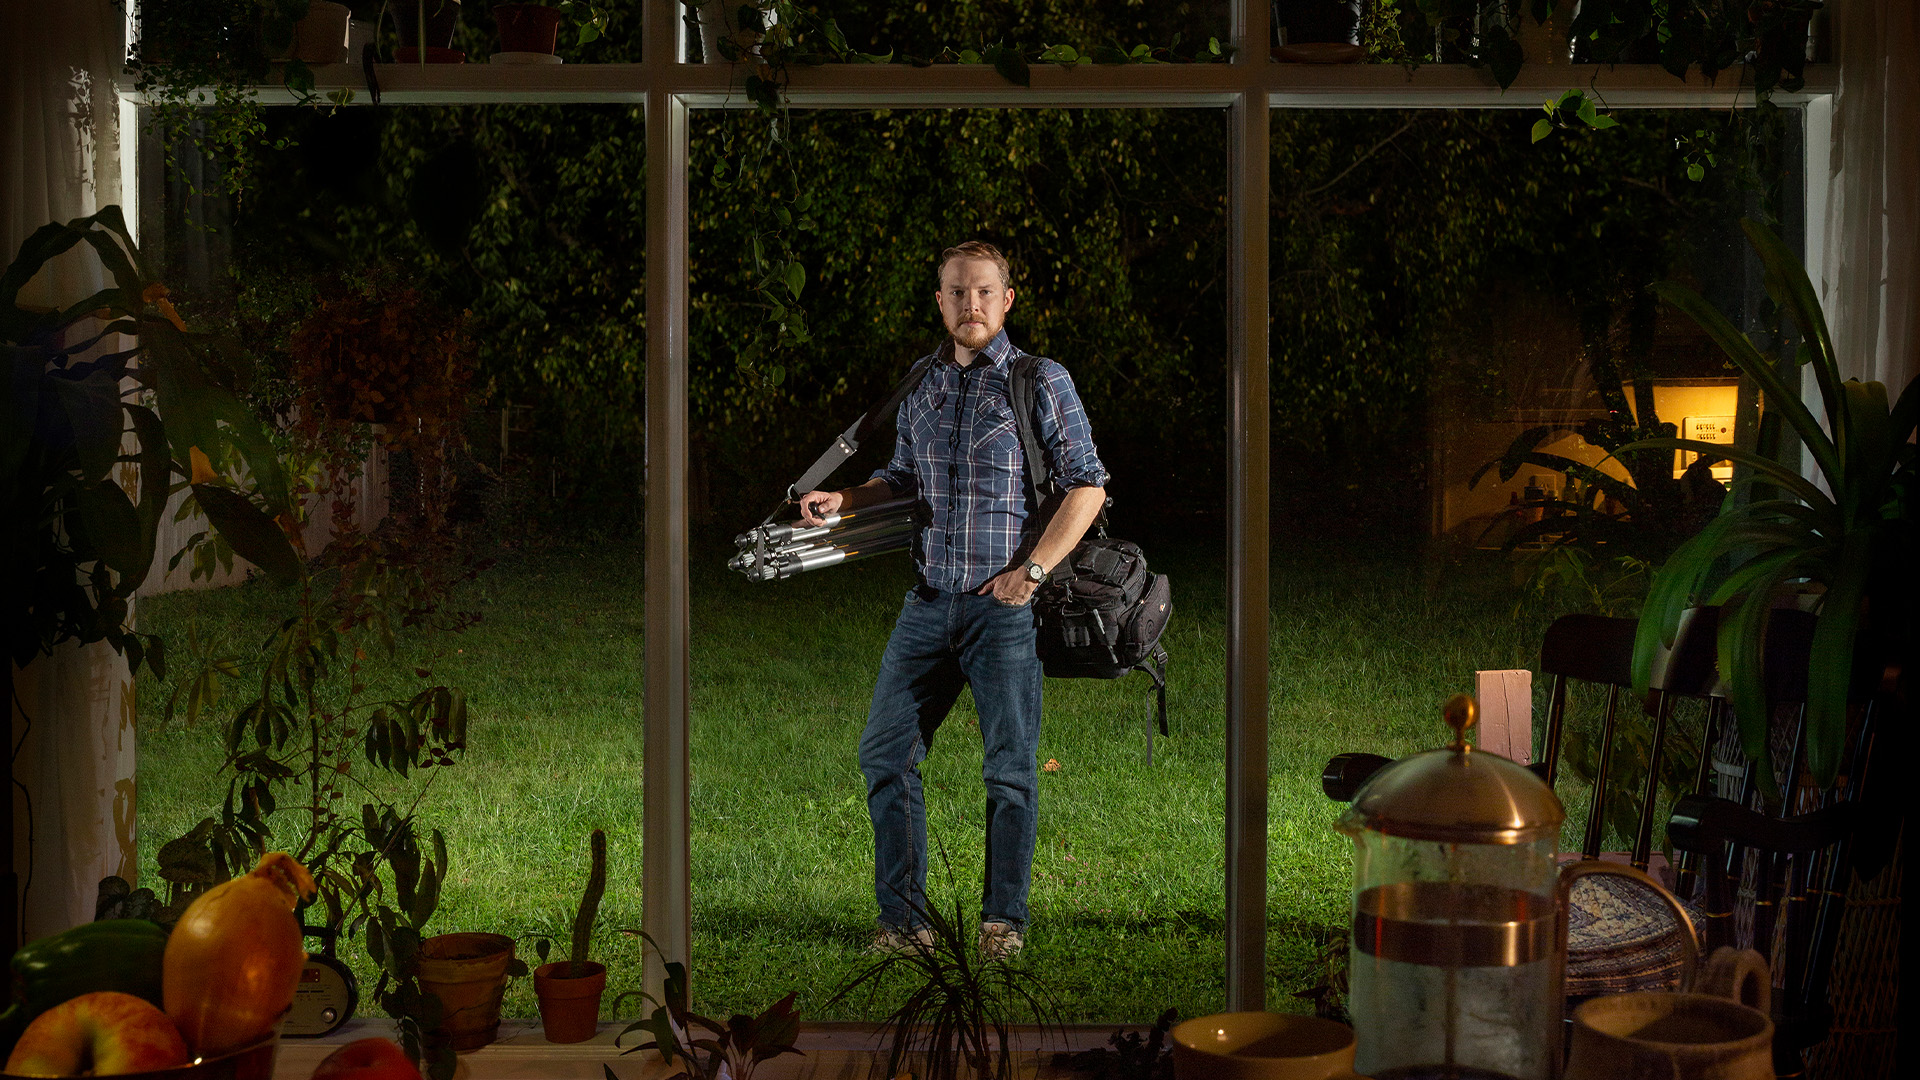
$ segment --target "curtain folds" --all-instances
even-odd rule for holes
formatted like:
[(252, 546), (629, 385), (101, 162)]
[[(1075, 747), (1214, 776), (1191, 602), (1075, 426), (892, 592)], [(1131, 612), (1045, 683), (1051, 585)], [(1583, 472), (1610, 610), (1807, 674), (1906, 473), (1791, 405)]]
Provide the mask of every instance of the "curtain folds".
[[(43, 224), (89, 214), (104, 206), (121, 202), (119, 111), (113, 80), (122, 67), (122, 17), (110, 0), (69, 0), (57, 3), (8, 2), (0, 5), (0, 192), (4, 193), (0, 238), (8, 262), (26, 237)], [(71, 252), (54, 262), (23, 291), (21, 303), (50, 307), (86, 296), (103, 284), (96, 261), (83, 253)]]
[[(30, 794), (14, 788), (14, 865), (26, 889), (22, 905), (28, 940), (92, 919), (97, 882), (110, 873), (128, 877), (134, 871), (134, 691), (123, 660), (103, 645), (66, 646), (16, 673), (16, 700), (10, 708), (15, 777)], [(111, 0), (7, 1), (0, 4), (0, 242), (9, 263), (27, 235), (50, 221), (64, 221), (121, 201), (119, 109), (113, 83), (121, 67), (122, 17)], [(53, 261), (22, 290), (21, 304), (49, 309), (81, 300), (105, 283), (98, 261), (83, 246)]]
[(1920, 196), (1920, 5), (1911, 0), (1839, 0), (1830, 3), (1839, 70), (1830, 153), (1831, 188), (1825, 214), (1822, 293), (1843, 376), (1882, 381), (1894, 396), (1920, 372)]

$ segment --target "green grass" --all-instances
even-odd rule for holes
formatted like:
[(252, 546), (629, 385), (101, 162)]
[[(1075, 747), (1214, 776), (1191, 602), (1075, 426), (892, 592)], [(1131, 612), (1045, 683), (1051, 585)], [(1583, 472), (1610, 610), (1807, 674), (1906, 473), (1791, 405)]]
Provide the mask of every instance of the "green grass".
[[(872, 919), (870, 838), (855, 751), (876, 664), (911, 571), (894, 556), (765, 585), (721, 571), (722, 555), (706, 550), (693, 563), (692, 797), (695, 1007), (714, 1014), (757, 1010), (793, 989), (808, 1019), (872, 1019), (885, 1010), (857, 1000), (829, 1013), (830, 992), (862, 967)], [(395, 673), (421, 663), (471, 697), (470, 748), (463, 762), (415, 784), (422, 823), (446, 829), (453, 863), (436, 928), (494, 931), (561, 938), (585, 874), (587, 832), (607, 830), (611, 874), (595, 954), (612, 968), (609, 996), (638, 986), (638, 940), (619, 931), (640, 926), (642, 587), (638, 544), (607, 541), (510, 556), (462, 590), (460, 602), (484, 614), (479, 626), (398, 658)], [(1170, 1004), (1189, 1017), (1224, 1007), (1222, 916), (1225, 602), (1219, 544), (1150, 545), (1155, 568), (1173, 575), (1176, 616), (1169, 629), (1171, 738), (1157, 739), (1151, 765), (1145, 759), (1152, 696), (1144, 675), (1117, 682), (1049, 681), (1040, 756), (1061, 766), (1044, 774), (1027, 960), (1044, 972), (1072, 1021), (1147, 1022)], [(1350, 844), (1331, 829), (1340, 808), (1319, 793), (1318, 772), (1331, 754), (1359, 748), (1395, 756), (1442, 742), (1438, 704), (1470, 686), (1475, 668), (1528, 667), (1542, 626), (1514, 618), (1507, 566), (1495, 557), (1439, 565), (1413, 551), (1316, 545), (1278, 551), (1273, 562), (1269, 854), (1269, 1003), (1274, 1008), (1305, 1008), (1289, 996), (1318, 979), (1317, 949), (1344, 919), (1351, 880)], [(225, 793), (217, 724), (160, 726), (161, 688), (142, 680), (139, 825), (144, 876), (159, 845), (217, 809)], [(981, 858), (980, 748), (970, 702), (964, 694), (925, 763), (935, 902), (978, 894)], [(254, 638), (291, 606), (289, 593), (252, 584), (142, 601), (142, 627), (178, 640), (224, 626)], [(532, 1015), (530, 986), (510, 990), (509, 1013)]]

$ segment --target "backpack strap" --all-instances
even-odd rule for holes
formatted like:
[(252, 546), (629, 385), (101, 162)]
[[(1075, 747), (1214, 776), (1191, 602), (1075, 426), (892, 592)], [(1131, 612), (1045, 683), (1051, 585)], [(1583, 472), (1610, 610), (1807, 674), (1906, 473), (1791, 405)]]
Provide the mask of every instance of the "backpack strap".
[(1154, 682), (1157, 700), (1157, 721), (1159, 733), (1163, 736), (1169, 735), (1166, 707), (1166, 676), (1165, 672), (1168, 656), (1164, 648), (1156, 643), (1152, 651), (1134, 668), (1147, 674)]
[(1009, 395), (1030, 479), (1036, 498), (1044, 501), (1051, 493), (1052, 482), (1045, 463), (1044, 450), (1038, 434), (1036, 374), (1041, 358), (1022, 352), (1011, 365), (1009, 376)]
[[(1009, 367), (1009, 396), (1035, 498), (1041, 502), (1045, 513), (1050, 515), (1053, 509), (1050, 505), (1061, 493), (1047, 469), (1044, 448), (1039, 437), (1037, 371), (1043, 358), (1022, 352)], [(1108, 517), (1107, 508), (1103, 504), (1088, 534), (1105, 538)], [(1055, 573), (1065, 570), (1069, 578), (1073, 577), (1069, 560), (1065, 560)]]

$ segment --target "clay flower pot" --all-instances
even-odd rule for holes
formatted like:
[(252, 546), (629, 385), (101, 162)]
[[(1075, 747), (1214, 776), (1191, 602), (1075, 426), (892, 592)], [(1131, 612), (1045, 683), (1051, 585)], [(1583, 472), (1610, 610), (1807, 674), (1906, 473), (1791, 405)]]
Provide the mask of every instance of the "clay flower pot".
[(438, 995), (443, 1007), (442, 1027), (454, 1050), (474, 1049), (492, 1042), (497, 1034), (507, 973), (513, 957), (513, 940), (500, 934), (461, 932), (433, 936), (422, 942), (418, 962), (418, 975), (422, 988)]
[(495, 4), (491, 9), (495, 19), (502, 51), (553, 54), (555, 50), (561, 13), (560, 9), (542, 4), (515, 4)]
[(553, 1043), (576, 1043), (592, 1038), (597, 1029), (599, 1007), (606, 981), (606, 968), (600, 963), (588, 961), (580, 964), (581, 975), (569, 974), (573, 966), (568, 960), (540, 965), (534, 972), (534, 985), (546, 1039)]

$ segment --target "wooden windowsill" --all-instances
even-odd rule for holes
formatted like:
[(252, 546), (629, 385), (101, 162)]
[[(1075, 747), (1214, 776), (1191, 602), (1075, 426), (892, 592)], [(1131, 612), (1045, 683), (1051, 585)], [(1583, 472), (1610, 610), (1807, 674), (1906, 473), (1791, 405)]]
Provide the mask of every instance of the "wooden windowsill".
[[(594, 1039), (574, 1044), (547, 1043), (537, 1020), (503, 1020), (498, 1040), (488, 1046), (460, 1055), (455, 1080), (605, 1080), (608, 1066), (619, 1080), (657, 1080), (679, 1072), (667, 1069), (652, 1050), (624, 1055), (613, 1040), (626, 1023), (603, 1023)], [(802, 1056), (784, 1055), (760, 1065), (755, 1080), (869, 1080), (876, 1059), (883, 1060), (887, 1047), (879, 1024), (805, 1024), (798, 1043)], [(1013, 1035), (1025, 1058), (1019, 1076), (1067, 1078), (1081, 1074), (1049, 1065), (1054, 1052), (1105, 1046), (1115, 1027), (1098, 1025), (1071, 1025), (1059, 1029), (1018, 1028)], [(307, 1080), (321, 1060), (339, 1046), (363, 1037), (393, 1037), (394, 1025), (386, 1019), (354, 1019), (333, 1034), (318, 1038), (281, 1038), (272, 1080)], [(630, 1047), (645, 1039), (637, 1033), (623, 1041)]]

